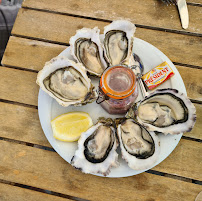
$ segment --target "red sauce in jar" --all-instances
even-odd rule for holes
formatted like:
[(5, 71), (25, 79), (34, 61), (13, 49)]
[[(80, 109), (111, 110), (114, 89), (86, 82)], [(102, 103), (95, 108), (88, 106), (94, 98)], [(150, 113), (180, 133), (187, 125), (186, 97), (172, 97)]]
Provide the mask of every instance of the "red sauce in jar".
[(113, 114), (125, 114), (130, 107), (134, 102), (138, 95), (137, 87), (136, 86), (136, 78), (134, 72), (129, 68), (125, 66), (114, 66), (106, 69), (102, 76), (100, 80), (100, 92), (102, 93), (106, 100), (102, 102), (101, 101), (101, 105), (108, 113)]

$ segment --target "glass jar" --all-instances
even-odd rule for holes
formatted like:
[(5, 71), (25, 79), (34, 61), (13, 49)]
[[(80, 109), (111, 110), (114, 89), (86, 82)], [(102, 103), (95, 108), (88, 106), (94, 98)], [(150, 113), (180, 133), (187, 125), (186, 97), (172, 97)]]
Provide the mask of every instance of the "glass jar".
[(107, 68), (102, 75), (100, 79), (99, 86), (99, 95), (96, 103), (101, 104), (101, 106), (110, 114), (125, 114), (134, 102), (138, 96), (138, 92), (136, 78), (134, 73), (129, 67), (120, 65), (119, 66), (115, 66)]

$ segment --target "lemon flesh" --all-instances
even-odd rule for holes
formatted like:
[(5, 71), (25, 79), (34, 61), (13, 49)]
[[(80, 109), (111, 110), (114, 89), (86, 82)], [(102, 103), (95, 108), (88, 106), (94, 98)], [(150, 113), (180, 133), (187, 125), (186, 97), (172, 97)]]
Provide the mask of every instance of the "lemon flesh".
[(52, 128), (53, 132), (53, 136), (58, 140), (70, 142), (77, 141), (82, 133), (86, 131), (93, 125), (92, 120), (88, 113), (82, 112), (71, 112), (59, 116), (52, 120), (51, 123)]

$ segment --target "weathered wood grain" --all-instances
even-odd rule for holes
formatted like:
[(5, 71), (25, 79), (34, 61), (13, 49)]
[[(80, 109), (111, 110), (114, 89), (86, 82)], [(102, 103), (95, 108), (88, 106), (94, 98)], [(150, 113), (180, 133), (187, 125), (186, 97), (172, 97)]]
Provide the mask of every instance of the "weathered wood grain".
[(126, 178), (115, 178), (117, 179), (99, 177), (91, 175), (86, 175), (75, 169), (55, 153), (18, 144), (0, 141), (1, 152), (0, 153), (0, 178), (6, 180), (29, 185), (36, 187), (70, 195), (86, 199), (95, 200), (119, 200), (164, 200), (168, 201), (189, 200), (194, 200), (197, 195), (202, 189), (201, 185), (198, 185), (169, 178), (154, 175), (146, 173)]
[(52, 201), (66, 201), (70, 200), (70, 199), (59, 197), (43, 193), (18, 187), (6, 184), (0, 183), (0, 200), (3, 201), (47, 201), (45, 200)]
[(173, 5), (167, 6), (159, 0), (135, 0), (137, 1), (129, 0), (120, 0), (118, 1), (114, 0), (110, 1), (106, 0), (103, 0), (101, 4), (99, 0), (89, 1), (83, 0), (75, 2), (74, 0), (60, 0), (56, 1), (52, 0), (42, 0), (38, 1), (32, 0), (26, 0), (23, 4), (24, 7), (27, 7), (41, 9), (63, 13), (83, 16), (101, 19), (108, 20), (113, 20), (120, 19), (124, 18), (130, 20), (134, 23), (149, 26), (164, 28), (168, 29), (181, 30), (189, 32), (200, 33), (202, 32), (202, 24), (200, 23), (202, 20), (202, 8), (194, 6), (188, 6), (189, 14), (189, 20), (190, 18), (189, 26), (187, 30), (182, 29), (177, 8)]
[(28, 39), (17, 37), (11, 36), (8, 43), (7, 47), (2, 60), (2, 64), (6, 66), (14, 66), (29, 69), (36, 70), (38, 71), (42, 69), (45, 63), (55, 57), (63, 51), (63, 50), (68, 47), (66, 46), (55, 44)]
[[(12, 101), (16, 101), (22, 103), (29, 104), (37, 106), (38, 102), (38, 94), (39, 88), (36, 83), (36, 73), (13, 69), (4, 67), (0, 67), (1, 78), (0, 81), (0, 99), (3, 99)], [(190, 137), (201, 139), (202, 139), (201, 131), (202, 129), (202, 106), (199, 104), (195, 104), (196, 109), (197, 113), (197, 120), (194, 128), (192, 132), (190, 133), (186, 133), (183, 135)], [(187, 71), (187, 74), (191, 73), (198, 76), (198, 78), (195, 78), (191, 76), (190, 76), (189, 80), (188, 78), (184, 79), (183, 73), (182, 73), (182, 77), (185, 81), (185, 85), (189, 86), (190, 84), (188, 83), (196, 83), (195, 80), (198, 79), (199, 81), (200, 74), (197, 69), (190, 69), (191, 71)], [(194, 92), (192, 88), (187, 87), (188, 96), (193, 99), (196, 98), (197, 90)], [(186, 73), (186, 71), (187, 67), (180, 67), (180, 72)], [(195, 90), (199, 88), (201, 82), (197, 82), (199, 85), (198, 87), (195, 87)], [(8, 105), (8, 111), (12, 110)], [(2, 113), (6, 113), (6, 109), (5, 111), (2, 111)], [(199, 93), (197, 97), (201, 97)], [(36, 119), (36, 116), (32, 117)], [(29, 120), (29, 114), (27, 117), (28, 117)], [(185, 70), (181, 69), (185, 68)], [(194, 72), (196, 71), (197, 73)], [(37, 120), (38, 122), (38, 117)], [(8, 126), (9, 128), (9, 123)], [(33, 142), (36, 143), (38, 142)]]
[(197, 104), (194, 104), (196, 108), (196, 113), (197, 117), (196, 122), (192, 131), (188, 133), (189, 132), (185, 133), (184, 132), (184, 136), (195, 138), (200, 139), (202, 140), (202, 105), (200, 104), (201, 105)]
[(0, 137), (3, 137), (16, 140), (37, 144), (45, 146), (51, 147), (44, 134), (41, 127), (38, 115), (38, 111), (37, 109), (6, 103), (4, 103), (0, 102)]
[[(21, 141), (37, 144), (45, 146), (52, 147), (51, 146), (47, 140), (41, 128), (41, 127), (38, 116), (38, 112), (36, 109), (24, 107), (25, 106), (20, 106), (7, 103), (0, 103), (0, 121), (2, 122), (0, 125), (0, 137), (3, 137)], [(184, 136), (190, 137), (202, 140), (202, 133), (201, 135), (202, 126), (201, 121), (202, 123), (202, 106), (197, 104), (195, 104), (195, 105), (197, 112), (197, 120), (193, 130), (189, 133), (184, 133)]]
[(6, 50), (3, 57), (2, 64), (30, 69), (39, 71), (40, 70), (41, 70), (45, 63), (46, 62), (50, 60), (54, 57), (56, 56), (66, 48), (66, 46), (48, 43), (34, 40), (32, 40), (21, 38), (11, 36), (8, 43)]
[(202, 71), (201, 69), (197, 69), (185, 67), (177, 66), (177, 68), (184, 82), (187, 92), (188, 92), (188, 96), (192, 99), (193, 99), (197, 100), (202, 101), (202, 74), (201, 76)]
[[(15, 143), (0, 140), (0, 145), (1, 149), (0, 154), (0, 179), (2, 179), (53, 191), (91, 200), (135, 200), (194, 200), (197, 195), (202, 189), (200, 185), (190, 183), (146, 173), (131, 177), (118, 179), (104, 178), (83, 174), (73, 168), (54, 152), (47, 151)], [(75, 34), (76, 30), (83, 27), (93, 27), (97, 25), (102, 29), (107, 23), (99, 21), (57, 14), (26, 9), (21, 9), (13, 30), (13, 34), (33, 38), (59, 43), (68, 43), (70, 37)], [(202, 66), (201, 43), (201, 38), (197, 37), (138, 28), (136, 36), (151, 43), (161, 50), (173, 61), (180, 63)], [(4, 123), (0, 126), (0, 130), (4, 137), (40, 144), (48, 145), (40, 127), (36, 109), (4, 103), (0, 103), (0, 120)], [(153, 169), (163, 172), (193, 179), (202, 180), (200, 163), (201, 159), (201, 148), (200, 143), (187, 140), (181, 140), (179, 144), (172, 154), (162, 163)], [(33, 105), (37, 105), (38, 88), (35, 83), (36, 77), (36, 73), (5, 68), (1, 67), (0, 70), (1, 75), (0, 84), (0, 99), (4, 99)], [(66, 47), (58, 45), (40, 42), (35, 42), (27, 46), (26, 42), (31, 40), (21, 39), (25, 41), (20, 46), (18, 42), (13, 46), (8, 47), (7, 53), (11, 53), (4, 58), (5, 63), (11, 63), (10, 66), (14, 66), (36, 70), (41, 69), (45, 62), (56, 55)], [(138, 15), (137, 19), (140, 23), (146, 21), (143, 25), (154, 26), (148, 23), (157, 23), (156, 27), (169, 28), (169, 26), (173, 29), (182, 30), (179, 19), (177, 24), (177, 12), (175, 7), (169, 7), (164, 11), (165, 8), (159, 11), (160, 19), (152, 20), (156, 15), (153, 10), (148, 10), (147, 14), (152, 16), (144, 19), (144, 15)], [(201, 100), (201, 92), (200, 75), (198, 70), (195, 76), (187, 76), (197, 71), (186, 71), (184, 67), (180, 67), (179, 71), (186, 81), (185, 85), (188, 86), (188, 94), (191, 98)], [(191, 19), (188, 31), (196, 33), (201, 33), (201, 8), (192, 6), (194, 8), (190, 12)], [(102, 9), (104, 5), (98, 6), (93, 18), (111, 19), (115, 16), (116, 18), (122, 14), (122, 9), (115, 9), (115, 15), (112, 11), (110, 16), (99, 11), (105, 11), (109, 8)], [(62, 7), (73, 7), (67, 9), (78, 15), (87, 15), (87, 6), (83, 4), (83, 11), (79, 11), (82, 1), (74, 2), (70, 0), (67, 5)], [(195, 130), (191, 132), (192, 137), (200, 138), (202, 112), (201, 105), (195, 104), (199, 113)], [(46, 2), (42, 0), (43, 9), (50, 10), (49, 4), (54, 5), (52, 0)], [(143, 1), (141, 7), (144, 12), (152, 1)], [(27, 55), (26, 50), (28, 46), (31, 51)], [(0, 185), (0, 197), (2, 191), (6, 192), (5, 188), (2, 190)], [(24, 196), (31, 196), (30, 192), (26, 192)], [(17, 196), (23, 194), (18, 189)], [(132, 5), (128, 10), (130, 14), (132, 9)], [(34, 2), (26, 0), (24, 3)], [(89, 15), (94, 14), (89, 10)], [(58, 4), (64, 1), (58, 0)], [(169, 9), (169, 17), (166, 15)], [(30, 117), (36, 118), (30, 121)], [(58, 10), (53, 10), (59, 12), (65, 12)], [(132, 21), (136, 19), (129, 17)], [(123, 17), (127, 17), (127, 12)], [(17, 115), (22, 118), (17, 119)], [(111, 10), (114, 10), (113, 4)], [(156, 6), (150, 6), (156, 9)], [(12, 199), (11, 196), (6, 199)], [(173, 23), (171, 18), (174, 17)], [(92, 6), (96, 2), (92, 2)], [(16, 49), (12, 49), (15, 45)], [(36, 60), (32, 59), (36, 56)], [(197, 86), (193, 84), (197, 82)]]
[(175, 175), (183, 175), (183, 177), (191, 178), (194, 179), (202, 181), (202, 167), (200, 163), (201, 160), (202, 162), (202, 146), (200, 142), (196, 142), (182, 139), (178, 145), (172, 153), (161, 163), (152, 169), (159, 171), (169, 173)]
[[(21, 106), (14, 105), (6, 103), (0, 103), (0, 122), (1, 120), (0, 129), (0, 137), (8, 138), (36, 144), (44, 146), (51, 147), (51, 146), (46, 139), (40, 125), (36, 109), (29, 108)], [(202, 148), (200, 143), (187, 140), (182, 140), (172, 154), (162, 163), (153, 169), (159, 171), (177, 175), (180, 176), (202, 180), (202, 176), (200, 175), (201, 167), (198, 161), (201, 161), (202, 157), (201, 152), (202, 152)], [(202, 138), (200, 130), (199, 129), (198, 133), (194, 133), (194, 137), (198, 137)], [(188, 173), (192, 172), (192, 174)], [(192, 166), (189, 165), (192, 164)]]
[[(40, 71), (43, 68), (44, 64), (52, 58), (56, 56), (62, 51), (66, 48), (66, 46), (54, 44), (33, 40), (21, 38), (16, 37), (12, 36), (9, 41), (7, 48), (4, 55), (2, 63), (6, 66), (14, 66), (29, 69)], [(188, 93), (188, 96), (193, 99), (197, 100), (202, 101), (202, 92), (201, 71), (200, 69), (184, 67), (177, 65), (176, 66), (181, 75)]]
[[(27, 39), (15, 37), (11, 37), (4, 55), (2, 63), (6, 66), (13, 66), (25, 68), (39, 71), (40, 70), (42, 69), (46, 61), (48, 61), (52, 58), (56, 56), (63, 50), (67, 47), (66, 46), (58, 45)], [(200, 69), (184, 67), (177, 65), (176, 66), (180, 73), (185, 84), (188, 94), (189, 98), (197, 100), (202, 101), (202, 86)]]
[(191, 3), (202, 4), (202, 0), (188, 0), (187, 3)]
[[(85, 27), (94, 28), (92, 27), (98, 26), (103, 32), (103, 27), (109, 23), (87, 19), (46, 12), (41, 12), (33, 10), (25, 9), (21, 9), (16, 20), (12, 33), (15, 35), (26, 36), (26, 37), (37, 38), (41, 40), (46, 40), (54, 42), (64, 43), (68, 43), (71, 36), (75, 34), (76, 30)], [(138, 28), (136, 32), (136, 36), (152, 44), (158, 48), (168, 56), (171, 60), (175, 62), (189, 64), (193, 65), (202, 66), (202, 51), (201, 44), (202, 38), (200, 37), (177, 34), (159, 31), (150, 30), (142, 28)]]
[(10, 68), (0, 67), (0, 72), (1, 76), (0, 83), (0, 99), (2, 99), (19, 102), (22, 103), (34, 105), (37, 105), (39, 88), (37, 84), (36, 85), (36, 80), (37, 74), (34, 72), (28, 72), (20, 70), (12, 69)]

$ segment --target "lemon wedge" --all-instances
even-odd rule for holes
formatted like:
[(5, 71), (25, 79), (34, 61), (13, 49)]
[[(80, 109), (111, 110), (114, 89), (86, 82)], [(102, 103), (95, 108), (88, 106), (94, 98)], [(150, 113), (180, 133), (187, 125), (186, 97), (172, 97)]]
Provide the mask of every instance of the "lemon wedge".
[(51, 124), (53, 132), (53, 136), (57, 139), (63, 141), (71, 142), (76, 141), (78, 140), (81, 134), (90, 128), (93, 124), (92, 120), (88, 113), (82, 112), (68, 112), (70, 113), (63, 114), (57, 117), (51, 121)]

